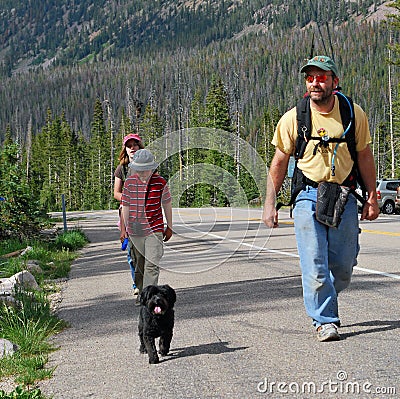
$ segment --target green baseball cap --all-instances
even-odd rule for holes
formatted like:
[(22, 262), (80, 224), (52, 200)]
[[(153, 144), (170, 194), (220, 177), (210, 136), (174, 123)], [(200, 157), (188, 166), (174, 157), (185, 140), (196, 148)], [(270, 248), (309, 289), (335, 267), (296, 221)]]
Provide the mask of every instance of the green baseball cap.
[(332, 71), (335, 76), (338, 76), (338, 71), (337, 67), (335, 63), (330, 57), (321, 55), (318, 55), (308, 60), (307, 64), (302, 67), (300, 71), (301, 72), (306, 72), (307, 68), (311, 66), (314, 66), (319, 68), (325, 71)]

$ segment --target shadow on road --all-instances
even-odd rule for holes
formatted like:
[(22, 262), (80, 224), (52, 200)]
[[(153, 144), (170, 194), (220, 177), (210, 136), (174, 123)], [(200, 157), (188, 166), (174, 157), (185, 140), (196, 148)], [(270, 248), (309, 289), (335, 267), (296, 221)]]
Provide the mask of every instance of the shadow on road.
[(198, 345), (181, 348), (175, 348), (169, 353), (167, 358), (163, 361), (172, 360), (179, 358), (201, 355), (214, 354), (220, 354), (238, 351), (247, 349), (249, 347), (234, 347), (232, 348), (228, 347), (229, 342), (224, 342), (221, 341), (217, 342)]
[(388, 331), (395, 330), (400, 328), (400, 320), (375, 320), (371, 321), (368, 321), (344, 326), (347, 328), (358, 327), (371, 327), (369, 328), (358, 331), (354, 331), (347, 333), (341, 333), (342, 340), (354, 336), (361, 335), (375, 333)]

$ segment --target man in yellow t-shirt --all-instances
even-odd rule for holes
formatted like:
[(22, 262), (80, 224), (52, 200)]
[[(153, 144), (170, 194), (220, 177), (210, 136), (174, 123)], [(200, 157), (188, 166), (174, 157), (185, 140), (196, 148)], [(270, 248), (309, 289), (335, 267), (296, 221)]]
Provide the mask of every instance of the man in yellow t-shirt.
[[(349, 285), (353, 268), (356, 263), (359, 249), (358, 234), (359, 234), (357, 204), (355, 197), (351, 193), (343, 211), (341, 222), (337, 228), (330, 227), (318, 221), (315, 216), (317, 197), (317, 184), (324, 181), (342, 184), (349, 175), (353, 167), (353, 161), (345, 142), (325, 142), (313, 139), (308, 142), (303, 157), (298, 160), (297, 168), (302, 171), (306, 182), (310, 181), (315, 184), (305, 184), (295, 200), (293, 212), (296, 238), (302, 274), (303, 295), (306, 312), (312, 319), (319, 341), (340, 340), (338, 329), (340, 322), (338, 314), (337, 294)], [(307, 94), (310, 99), (312, 137), (340, 138), (344, 131), (339, 108), (339, 101), (335, 93), (339, 82), (337, 66), (332, 59), (326, 56), (316, 56), (300, 69), (305, 74)], [(297, 130), (296, 107), (286, 112), (278, 122), (272, 142), (277, 147), (269, 169), (266, 197), (263, 212), (263, 221), (269, 227), (278, 227), (278, 213), (275, 207), (276, 197), (285, 178), (290, 156), (294, 154)], [(363, 110), (354, 103), (356, 148), (358, 167), (368, 193), (368, 198), (362, 209), (361, 220), (375, 220), (379, 213), (376, 194), (376, 176), (374, 159), (369, 144), (371, 140), (367, 118)]]

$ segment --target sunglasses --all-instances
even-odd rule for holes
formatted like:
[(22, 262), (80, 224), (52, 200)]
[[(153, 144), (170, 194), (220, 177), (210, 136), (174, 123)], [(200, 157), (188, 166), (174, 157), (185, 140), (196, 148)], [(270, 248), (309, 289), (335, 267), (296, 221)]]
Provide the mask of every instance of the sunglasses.
[(333, 76), (332, 74), (326, 75), (327, 74), (321, 75), (313, 75), (307, 74), (305, 77), (306, 82), (311, 83), (313, 83), (315, 79), (317, 83), (324, 83), (328, 80), (328, 76)]
[(134, 143), (126, 143), (125, 146), (126, 148), (133, 149), (139, 146), (140, 145), (136, 142), (132, 142)]

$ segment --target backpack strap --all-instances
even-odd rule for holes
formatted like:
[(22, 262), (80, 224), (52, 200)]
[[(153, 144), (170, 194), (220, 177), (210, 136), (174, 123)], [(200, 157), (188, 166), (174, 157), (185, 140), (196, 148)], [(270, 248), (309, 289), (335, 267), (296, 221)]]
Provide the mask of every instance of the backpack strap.
[[(337, 92), (336, 94), (339, 101), (339, 109), (344, 129), (344, 136), (346, 140), (347, 146), (352, 159), (355, 164), (357, 163), (356, 145), (355, 134), (355, 123), (354, 106), (353, 101), (351, 98), (344, 95), (340, 92)], [(345, 131), (348, 129), (348, 132)]]
[(307, 144), (311, 137), (311, 133), (312, 129), (311, 124), (310, 99), (310, 97), (308, 96), (303, 98), (296, 104), (296, 114), (298, 131), (298, 135), (296, 140), (294, 157), (297, 165), (297, 160), (303, 157)]
[[(367, 191), (359, 170), (356, 147), (355, 126), (355, 118), (354, 105), (352, 99), (344, 95), (340, 92), (336, 92), (339, 102), (339, 107), (342, 121), (344, 128), (347, 124), (349, 130), (345, 136), (348, 149), (354, 164), (350, 174), (342, 184), (350, 187), (353, 194), (363, 205), (366, 201), (366, 195)], [(360, 187), (362, 192), (362, 197), (355, 191), (357, 187), (357, 182)]]
[(298, 133), (295, 145), (295, 150), (294, 154), (295, 162), (294, 170), (291, 185), (291, 196), (288, 203), (278, 202), (276, 205), (276, 212), (283, 206), (292, 206), (295, 200), (300, 191), (305, 187), (304, 178), (305, 177), (297, 165), (298, 159), (300, 159), (304, 156), (305, 149), (311, 137), (311, 123), (310, 100), (309, 96), (306, 96), (299, 100), (296, 106), (297, 131)]

